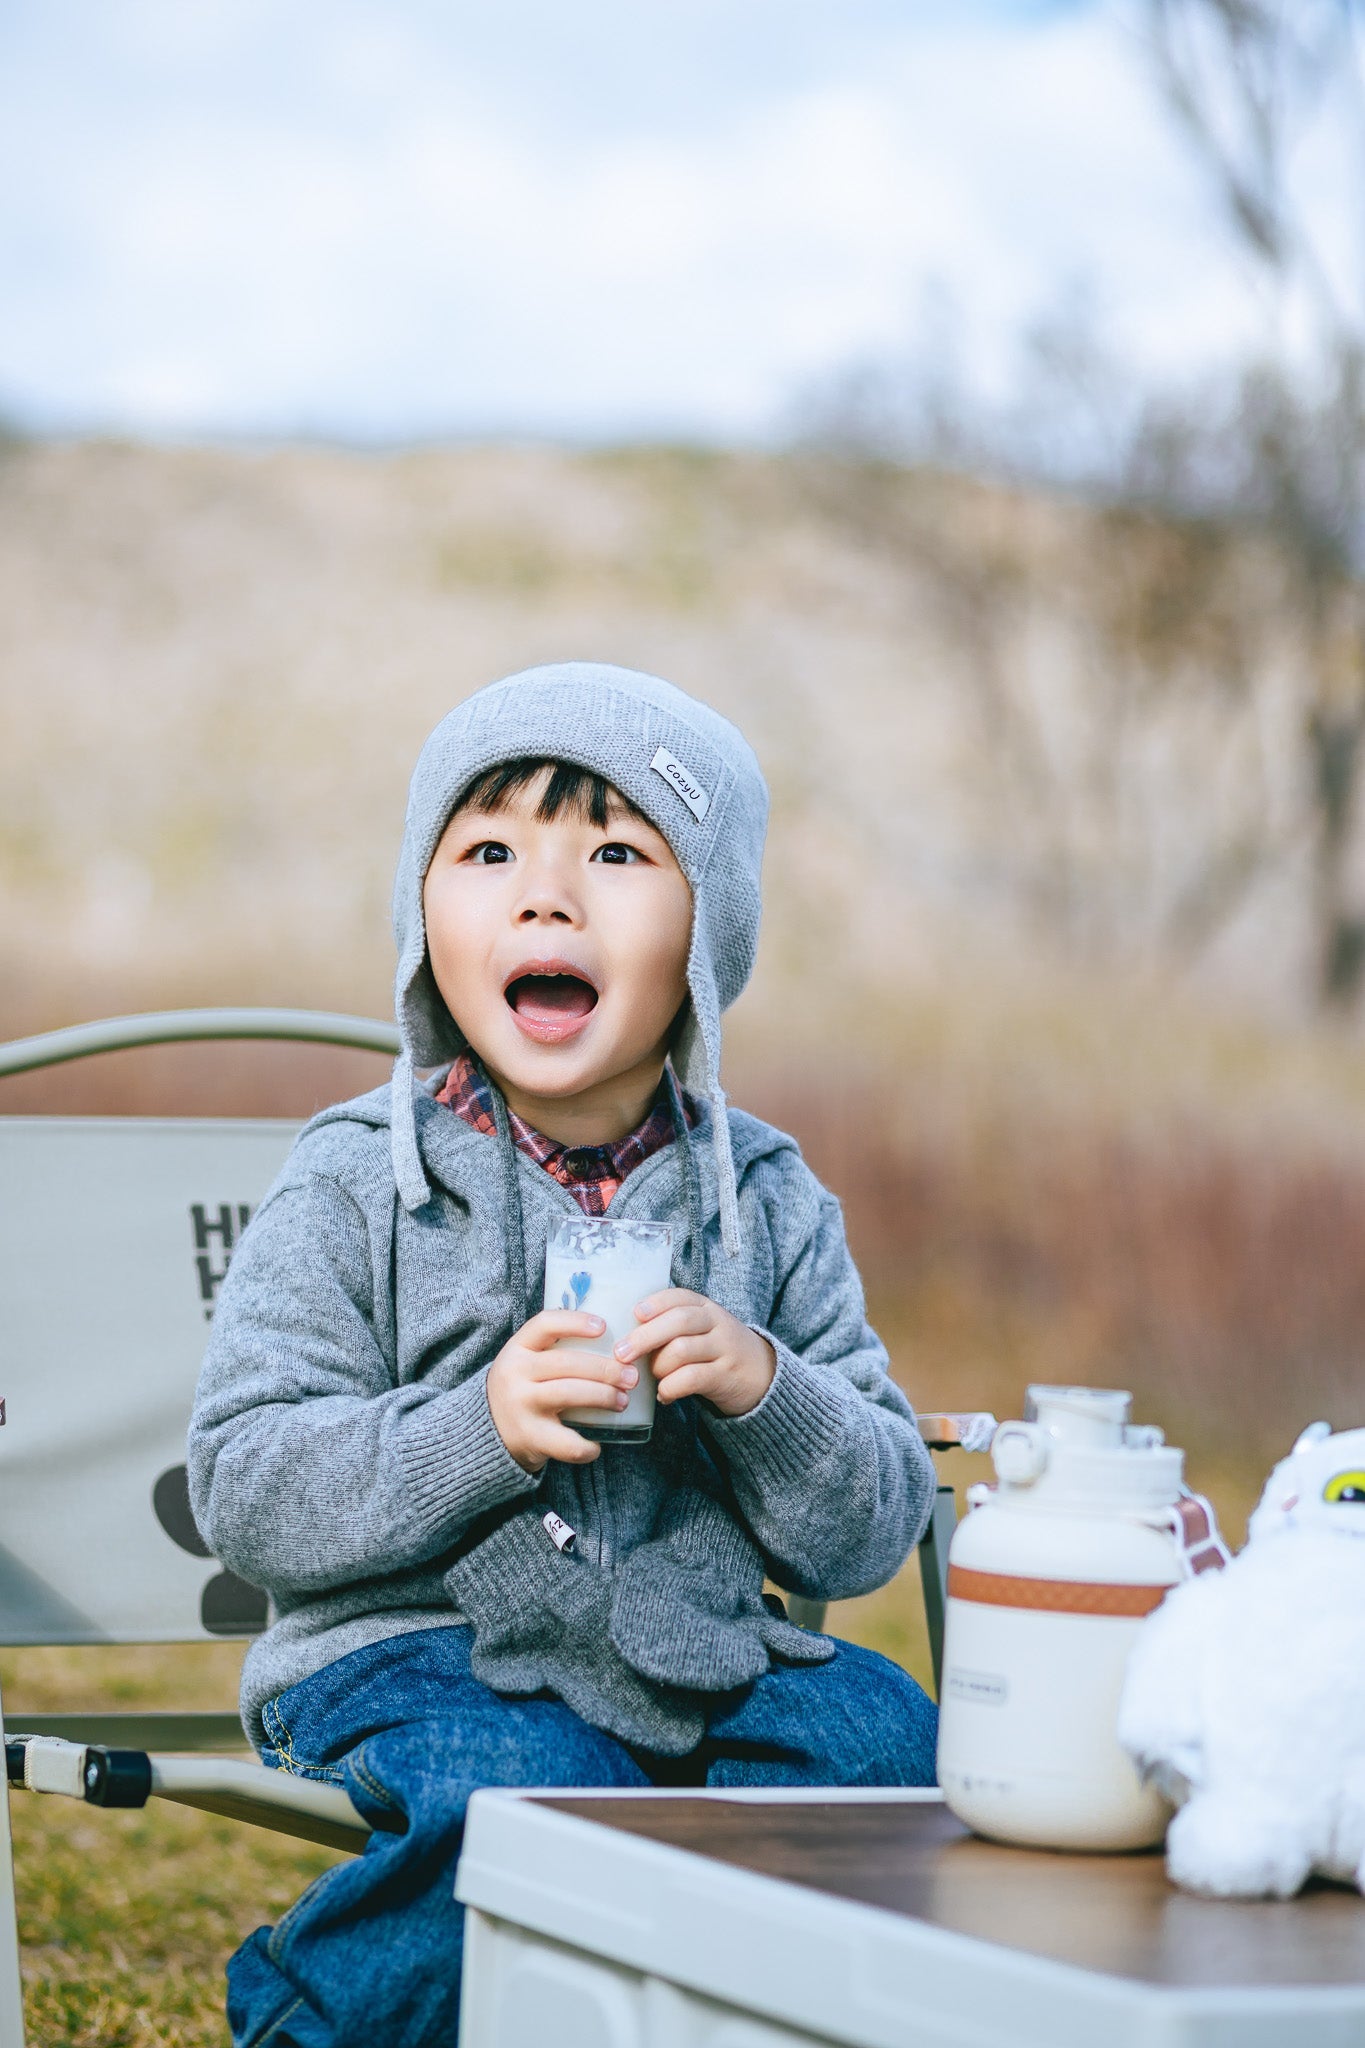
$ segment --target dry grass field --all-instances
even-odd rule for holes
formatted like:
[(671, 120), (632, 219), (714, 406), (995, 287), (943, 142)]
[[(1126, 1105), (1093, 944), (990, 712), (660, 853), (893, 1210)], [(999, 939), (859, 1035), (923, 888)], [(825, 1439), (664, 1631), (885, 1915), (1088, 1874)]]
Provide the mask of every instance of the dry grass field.
[[(254, 1926), (273, 1920), (334, 1857), (331, 1852), (158, 1801), (143, 1812), (106, 1813), (57, 1798), (11, 1797), (29, 2048), (219, 2048), (225, 2041), (223, 1966), (226, 1957)], [(22, 1727), (24, 1713), (96, 1707), (125, 1710), (174, 1703), (194, 1710), (233, 1706), (241, 1646), (205, 1644), (167, 1648), (10, 1651), (0, 1658), (0, 1675), (9, 1725)]]
[[(1365, 1178), (1353, 1154), (1350, 1063), (1339, 1082), (1346, 1124), (1313, 1132), (1318, 1087), (1262, 1049), (1273, 1076), (1248, 1089), (1261, 1125), (1208, 1112), (1196, 1138), (1138, 1118), (1098, 1129), (1093, 1053), (1088, 1116), (1069, 1120), (1025, 1090), (1013, 1106), (974, 1087), (951, 1100), (925, 1051), (926, 1083), (899, 1096), (867, 1075), (818, 1096), (799, 1072), (755, 1074), (748, 1098), (797, 1129), (816, 1167), (844, 1194), (851, 1234), (900, 1378), (921, 1406), (989, 1406), (1013, 1414), (1032, 1377), (1131, 1384), (1143, 1415), (1159, 1417), (1190, 1450), (1192, 1478), (1213, 1495), (1230, 1537), (1240, 1539), (1259, 1473), (1310, 1412), (1358, 1415), (1359, 1345), (1365, 1326)], [(331, 1860), (329, 1853), (164, 1805), (138, 1815), (89, 1814), (60, 1800), (13, 1800), (30, 2035), (39, 2048), (194, 2048), (223, 2041), (222, 1963), (248, 1930), (276, 1915)], [(12, 1726), (28, 1711), (234, 1704), (240, 1649), (221, 1643), (180, 1650), (12, 1651), (0, 1656), (0, 1681)], [(82, 1080), (87, 1107), (295, 1111), (373, 1080), (365, 1058), (318, 1070), (300, 1053), (241, 1055), (237, 1066), (199, 1048), (168, 1068), (150, 1055), (100, 1062)], [(930, 1668), (915, 1564), (880, 1593), (833, 1610), (832, 1628), (895, 1657), (927, 1683)], [(982, 1461), (959, 1456), (940, 1462), (958, 1488), (982, 1475)], [(37, 1082), (11, 1084), (10, 1099), (41, 1107)]]
[(1294, 682), (1305, 662), (1274, 560), (1259, 545), (1173, 534), (1154, 522), (1011, 494), (958, 478), (859, 469), (807, 458), (643, 449), (575, 454), (542, 447), (415, 450), (381, 457), (307, 447), (245, 451), (75, 443), (0, 447), (0, 894), (6, 969), (0, 1003), (15, 1024), (170, 999), (308, 1001), (383, 1010), (391, 966), (385, 916), (408, 775), (422, 737), (452, 704), (492, 677), (544, 659), (606, 658), (664, 673), (738, 720), (761, 757), (773, 792), (765, 938), (750, 1007), (761, 1025), (817, 1041), (851, 1018), (857, 1041), (898, 1050), (907, 997), (953, 1000), (1073, 955), (1105, 972), (1192, 967), (1207, 986), (1249, 988), (1282, 1015), (1302, 981), (1307, 875)]
[[(1295, 749), (1295, 632), (1265, 553), (943, 478), (858, 473), (807, 458), (489, 448), (363, 456), (316, 448), (245, 451), (32, 444), (0, 453), (0, 1033), (183, 1003), (256, 1002), (389, 1011), (387, 900), (408, 772), (422, 736), (449, 705), (492, 676), (541, 659), (599, 655), (663, 672), (735, 716), (755, 743), (774, 788), (767, 917), (757, 977), (730, 1021), (727, 1080), (737, 1101), (789, 1127), (837, 1193), (897, 1375), (919, 1406), (1018, 1409), (1031, 1378), (1131, 1386), (1141, 1419), (1163, 1422), (1236, 1539), (1266, 1466), (1317, 1413), (1350, 1425), (1365, 1412), (1365, 1057), (1354, 1025), (1317, 1022), (1305, 1002), (1310, 862)], [(221, 2042), (222, 1962), (246, 1930), (276, 1915), (329, 1856), (173, 1808), (125, 1817), (15, 1800), (31, 2036), (46, 2048)], [(383, 1077), (367, 1056), (203, 1047), (114, 1057), (0, 1084), (0, 1112), (303, 1114)], [(190, 1651), (4, 1652), (5, 1711), (234, 1702), (237, 1650), (210, 1644)], [(928, 1674), (914, 1567), (881, 1593), (836, 1611), (832, 1626)]]
[[(57, 1798), (11, 1797), (29, 2048), (220, 2048), (225, 2041), (223, 1966), (228, 1955), (254, 1927), (274, 1920), (336, 1856), (333, 1852), (157, 1801), (140, 1813), (106, 1813)], [(218, 1709), (234, 1706), (241, 1646), (207, 1644), (178, 1647), (0, 1652), (0, 1679), (8, 1724), (22, 1729), (25, 1712), (163, 1707)], [(914, 1570), (881, 1594), (837, 1611), (832, 1626), (901, 1658), (926, 1679), (929, 1665)]]

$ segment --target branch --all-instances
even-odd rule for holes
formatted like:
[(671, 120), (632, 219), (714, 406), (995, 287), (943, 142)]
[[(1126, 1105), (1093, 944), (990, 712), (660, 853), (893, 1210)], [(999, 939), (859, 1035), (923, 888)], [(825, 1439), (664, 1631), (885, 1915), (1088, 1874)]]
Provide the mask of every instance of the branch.
[(1356, 0), (1207, 0), (1145, 0), (1151, 59), (1163, 97), (1211, 179), (1241, 243), (1282, 286), (1297, 274), (1317, 299), (1320, 317), (1333, 332), (1348, 326), (1315, 242), (1291, 192), (1287, 172), (1289, 148), (1314, 115), (1326, 85), (1345, 68), (1359, 88), (1359, 54), (1354, 33)]

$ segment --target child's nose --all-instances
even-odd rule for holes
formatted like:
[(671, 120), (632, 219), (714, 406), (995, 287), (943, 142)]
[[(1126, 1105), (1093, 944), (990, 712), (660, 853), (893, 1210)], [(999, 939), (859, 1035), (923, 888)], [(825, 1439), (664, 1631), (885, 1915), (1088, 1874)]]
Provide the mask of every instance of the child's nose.
[(546, 867), (529, 872), (515, 910), (515, 920), (521, 925), (531, 925), (543, 922), (574, 925), (581, 920), (581, 907), (567, 879), (552, 868)]

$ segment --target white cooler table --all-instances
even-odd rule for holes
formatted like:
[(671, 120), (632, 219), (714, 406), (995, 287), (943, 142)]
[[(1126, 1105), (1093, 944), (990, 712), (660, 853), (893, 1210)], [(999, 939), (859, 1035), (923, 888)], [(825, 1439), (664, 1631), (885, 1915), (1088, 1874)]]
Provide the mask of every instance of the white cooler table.
[(1003, 1848), (968, 1836), (933, 1793), (480, 1793), (473, 1799), (456, 1891), (469, 1908), (460, 2048), (776, 2048), (789, 2043), (838, 2043), (850, 2048), (1276, 2048), (1360, 2048), (1365, 2041), (1365, 1902), (1354, 1891), (1322, 1885), (1287, 1903), (1219, 1903), (1190, 1898), (1168, 1885), (1160, 1856), (1082, 1857)]

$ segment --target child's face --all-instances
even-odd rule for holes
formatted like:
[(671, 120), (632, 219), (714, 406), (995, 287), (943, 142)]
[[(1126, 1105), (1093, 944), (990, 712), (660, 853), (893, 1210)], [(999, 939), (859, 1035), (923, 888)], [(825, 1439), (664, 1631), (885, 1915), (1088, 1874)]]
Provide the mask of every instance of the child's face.
[(686, 968), (692, 921), (691, 888), (663, 836), (613, 797), (604, 830), (568, 811), (548, 822), (536, 816), (546, 777), (511, 796), (496, 812), (457, 810), (447, 825), (425, 879), (423, 899), (429, 957), (437, 986), (453, 1018), (510, 1100), (563, 1102), (616, 1082), (657, 1084), (675, 1019), (687, 995)]

